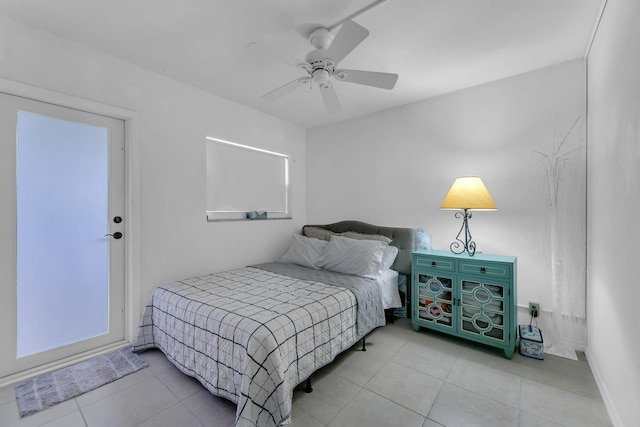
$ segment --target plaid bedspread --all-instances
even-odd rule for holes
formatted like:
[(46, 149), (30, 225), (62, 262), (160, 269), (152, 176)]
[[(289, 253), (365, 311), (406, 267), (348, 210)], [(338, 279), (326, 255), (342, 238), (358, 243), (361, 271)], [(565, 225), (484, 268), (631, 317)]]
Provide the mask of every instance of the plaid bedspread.
[[(236, 426), (276, 426), (290, 421), (293, 388), (306, 379), (316, 370), (332, 361), (338, 354), (352, 346), (363, 334), (357, 331), (358, 303), (354, 293), (342, 287), (286, 275), (256, 267), (248, 267), (184, 280), (156, 288), (145, 308), (133, 347), (136, 353), (152, 347), (158, 348), (183, 372), (198, 379), (209, 391), (237, 403)], [(363, 302), (363, 306), (371, 306), (372, 302)]]

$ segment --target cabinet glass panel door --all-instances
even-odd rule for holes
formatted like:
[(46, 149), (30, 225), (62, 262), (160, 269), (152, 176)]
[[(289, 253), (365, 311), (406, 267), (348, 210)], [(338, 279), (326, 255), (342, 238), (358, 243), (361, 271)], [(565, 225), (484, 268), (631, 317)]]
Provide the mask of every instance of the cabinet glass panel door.
[(483, 337), (487, 339), (505, 341), (505, 326), (506, 322), (505, 307), (506, 292), (505, 285), (478, 281), (466, 280), (462, 280), (461, 284), (460, 305), (461, 315), (459, 332), (478, 337)]
[(453, 299), (452, 290), (453, 280), (451, 277), (431, 275), (431, 274), (418, 273), (418, 279), (417, 288), (418, 300), (417, 315), (419, 319), (429, 322), (433, 322), (434, 326), (450, 330), (455, 326), (453, 320)]

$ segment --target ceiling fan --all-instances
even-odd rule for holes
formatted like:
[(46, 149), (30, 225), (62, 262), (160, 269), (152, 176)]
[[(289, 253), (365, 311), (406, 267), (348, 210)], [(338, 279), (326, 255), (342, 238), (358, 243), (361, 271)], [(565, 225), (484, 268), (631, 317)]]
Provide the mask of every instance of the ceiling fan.
[(298, 67), (305, 71), (306, 75), (296, 79), (265, 94), (261, 98), (268, 102), (272, 102), (288, 94), (300, 86), (316, 84), (319, 89), (327, 111), (332, 114), (342, 111), (342, 107), (333, 84), (335, 80), (392, 90), (398, 78), (397, 74), (347, 69), (339, 69), (338, 64), (363, 41), (368, 37), (370, 31), (349, 19), (342, 22), (341, 27), (335, 37), (328, 28), (316, 28), (309, 36), (309, 42), (316, 48), (306, 55), (304, 62), (298, 64)]

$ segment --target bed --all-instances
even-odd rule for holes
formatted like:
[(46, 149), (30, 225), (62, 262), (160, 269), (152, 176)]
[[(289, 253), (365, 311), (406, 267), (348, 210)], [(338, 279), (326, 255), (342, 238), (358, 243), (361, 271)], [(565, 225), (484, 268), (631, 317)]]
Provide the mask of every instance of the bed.
[[(379, 267), (387, 262), (393, 271), (410, 274), (411, 253), (415, 248), (414, 230), (406, 228), (379, 227), (356, 221), (343, 221), (334, 224), (304, 226), (302, 235), (294, 234), (287, 253), (279, 261), (186, 279), (155, 288), (144, 311), (133, 346), (135, 352), (157, 347), (182, 372), (197, 379), (212, 393), (237, 403), (236, 426), (274, 426), (290, 423), (293, 389), (299, 384), (307, 381), (314, 372), (362, 339), (372, 330), (385, 324), (383, 288), (390, 286), (380, 281)], [(396, 253), (390, 261), (390, 253)]]

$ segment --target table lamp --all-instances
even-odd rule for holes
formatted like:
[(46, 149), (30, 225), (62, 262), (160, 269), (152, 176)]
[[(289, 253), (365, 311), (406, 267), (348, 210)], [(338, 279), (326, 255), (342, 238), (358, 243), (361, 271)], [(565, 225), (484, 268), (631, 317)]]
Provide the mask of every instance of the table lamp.
[[(461, 210), (464, 212), (456, 212), (454, 217), (458, 218), (463, 217), (463, 222), (462, 227), (456, 237), (456, 241), (450, 244), (450, 248), (453, 253), (460, 254), (466, 251), (469, 256), (474, 256), (476, 249), (476, 244), (473, 240), (469, 230), (468, 221), (472, 216), (471, 210), (493, 211), (498, 210), (491, 196), (480, 178), (474, 176), (457, 178), (451, 187), (440, 208), (444, 210)], [(460, 237), (464, 232), (464, 242)]]

